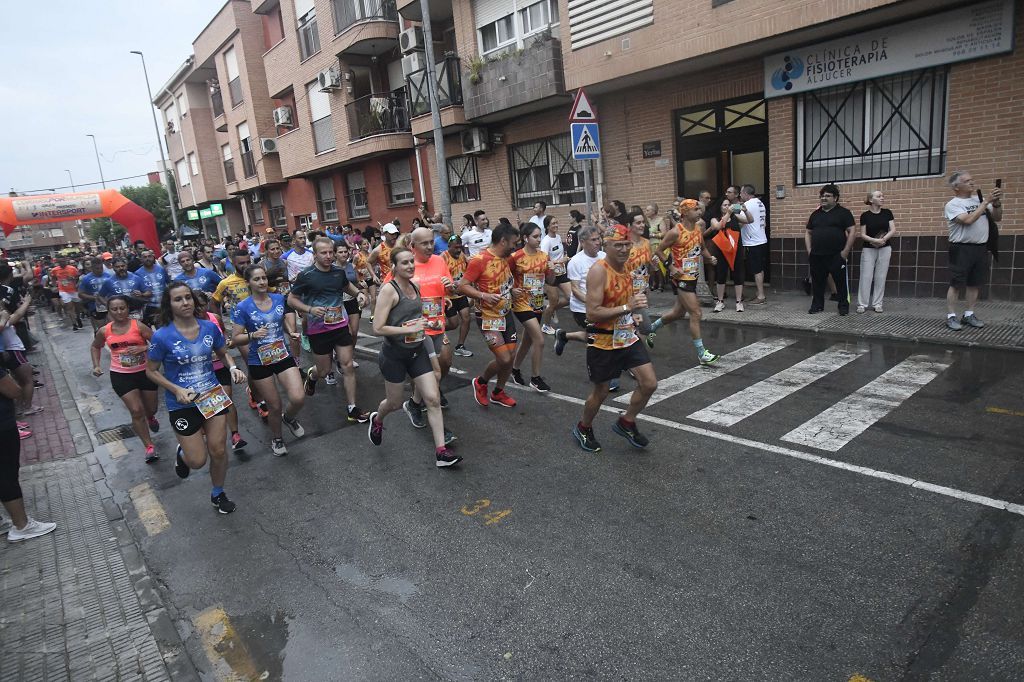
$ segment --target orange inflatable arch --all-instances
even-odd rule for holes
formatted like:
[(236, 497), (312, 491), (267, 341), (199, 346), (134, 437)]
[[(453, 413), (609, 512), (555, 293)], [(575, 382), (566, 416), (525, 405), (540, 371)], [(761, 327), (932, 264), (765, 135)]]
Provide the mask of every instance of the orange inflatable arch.
[(125, 227), (132, 242), (141, 240), (159, 256), (160, 246), (154, 215), (125, 197), (116, 190), (107, 189), (85, 192), (17, 197), (0, 197), (0, 225), (6, 235), (10, 235), (16, 227), (20, 226), (105, 217), (117, 222)]

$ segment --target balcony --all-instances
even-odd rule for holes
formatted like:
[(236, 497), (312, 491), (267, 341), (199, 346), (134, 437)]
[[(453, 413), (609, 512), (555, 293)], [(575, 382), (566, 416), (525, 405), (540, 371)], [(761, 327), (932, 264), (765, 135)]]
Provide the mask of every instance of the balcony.
[(215, 118), (221, 117), (224, 113), (223, 99), (221, 91), (219, 89), (211, 92), (211, 104), (213, 116)]
[(336, 148), (336, 144), (333, 130), (331, 114), (312, 122), (312, 130), (315, 153), (319, 154)]
[(469, 82), (464, 93), (466, 118), (483, 123), (505, 119), (546, 108), (565, 99), (565, 85), (560, 41), (545, 31), (528, 41), (524, 49), (510, 51), (486, 60), (477, 59), (469, 63)]
[[(466, 121), (463, 109), (463, 91), (460, 59), (456, 56), (448, 56), (435, 66), (438, 101), (441, 110), (442, 128), (446, 131), (450, 128), (466, 125)], [(431, 111), (427, 86), (426, 73), (425, 69), (407, 75), (413, 135), (419, 137), (433, 137), (433, 119), (425, 117)]]
[(241, 155), (244, 175), (245, 178), (253, 177), (257, 175), (254, 160), (253, 152), (250, 150), (248, 151), (243, 151)]
[(235, 171), (233, 161), (232, 159), (227, 159), (223, 161), (224, 169), (225, 183), (228, 184), (236, 182)]
[[(395, 0), (331, 0), (334, 23), (336, 44), (334, 50), (339, 55), (379, 56), (392, 50), (397, 42), (399, 31), (398, 16)], [(358, 31), (352, 30), (355, 26), (360, 26)]]
[(350, 139), (357, 140), (376, 135), (395, 133), (406, 133), (411, 131), (410, 122), (404, 94), (388, 93), (386, 94), (372, 94), (356, 99), (346, 105), (348, 116)]
[(229, 91), (232, 108), (236, 107), (244, 101), (244, 97), (240, 76), (237, 76), (230, 80), (228, 84)]

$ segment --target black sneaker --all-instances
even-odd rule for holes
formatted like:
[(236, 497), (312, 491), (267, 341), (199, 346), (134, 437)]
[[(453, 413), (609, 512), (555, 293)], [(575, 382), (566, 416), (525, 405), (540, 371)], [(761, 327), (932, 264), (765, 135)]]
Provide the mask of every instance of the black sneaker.
[(364, 412), (356, 406), (347, 411), (347, 417), (349, 422), (358, 423), (366, 423), (370, 417), (369, 413)]
[(304, 386), (304, 390), (307, 396), (314, 396), (316, 389), (316, 380), (312, 378), (315, 368), (311, 367), (305, 372)]
[(368, 436), (371, 443), (376, 446), (380, 446), (383, 438), (383, 425), (378, 416), (378, 412), (373, 412), (370, 417), (368, 431)]
[(572, 433), (578, 442), (581, 448), (589, 452), (597, 452), (601, 450), (601, 446), (597, 441), (594, 435), (593, 428), (583, 429), (577, 424), (573, 429)]
[(225, 492), (222, 492), (215, 497), (211, 497), (211, 502), (217, 509), (218, 513), (223, 514), (229, 514), (236, 510), (236, 504), (228, 499)]
[(635, 423), (632, 428), (628, 427), (619, 419), (614, 424), (612, 429), (615, 433), (624, 437), (636, 448), (641, 449), (646, 447), (649, 443), (649, 438), (640, 433)]
[(444, 444), (446, 447), (458, 439), (458, 438), (451, 430), (444, 426)]
[(403, 409), (409, 417), (410, 421), (415, 428), (421, 429), (427, 427), (427, 422), (424, 415), (424, 407), (415, 402), (410, 398), (403, 403)]
[(237, 453), (243, 450), (247, 446), (247, 442), (242, 438), (238, 432), (231, 433), (231, 438), (232, 450)]
[(815, 314), (823, 312), (823, 308), (813, 306), (808, 310), (808, 314)]
[(175, 472), (180, 479), (187, 479), (190, 473), (190, 469), (183, 459), (183, 450), (179, 444), (176, 451), (176, 457)]
[(446, 448), (444, 450), (436, 454), (436, 467), (441, 468), (450, 467), (457, 464), (462, 460), (462, 458)]
[(442, 393), (440, 393), (440, 407), (443, 409), (448, 409), (449, 403), (447, 397)]
[(522, 375), (521, 370), (514, 368), (511, 371), (511, 377), (514, 382), (515, 383), (521, 386), (527, 386), (529, 385), (524, 379)]
[(555, 334), (554, 350), (557, 356), (561, 356), (563, 353), (566, 345), (568, 341), (567, 334), (563, 329), (556, 329)]
[(530, 382), (530, 386), (534, 388), (537, 392), (545, 393), (550, 391), (550, 386), (546, 384), (546, 383), (541, 376), (536, 376), (531, 378)]

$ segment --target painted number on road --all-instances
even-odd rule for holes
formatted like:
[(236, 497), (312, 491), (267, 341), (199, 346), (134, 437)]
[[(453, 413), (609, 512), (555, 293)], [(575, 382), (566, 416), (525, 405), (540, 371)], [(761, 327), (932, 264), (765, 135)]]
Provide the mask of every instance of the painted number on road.
[[(471, 504), (463, 505), (460, 510), (463, 515), (470, 516), (474, 516), (491, 506), (491, 500), (487, 499), (480, 499)], [(490, 511), (482, 515), (481, 519), (484, 519), (484, 525), (495, 525), (512, 513), (512, 509), (504, 509), (499, 511)]]

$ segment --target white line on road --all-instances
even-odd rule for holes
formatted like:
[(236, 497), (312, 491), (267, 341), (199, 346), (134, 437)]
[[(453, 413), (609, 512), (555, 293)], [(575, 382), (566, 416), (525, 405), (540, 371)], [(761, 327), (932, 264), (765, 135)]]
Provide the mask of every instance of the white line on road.
[[(796, 343), (796, 339), (771, 337), (757, 342), (723, 355), (714, 365), (708, 367), (700, 366), (691, 368), (667, 378), (659, 380), (658, 387), (648, 403), (654, 404), (701, 385)], [(628, 404), (630, 398), (627, 394), (615, 397), (614, 403)]]
[(923, 355), (911, 356), (839, 402), (783, 436), (781, 440), (829, 451), (837, 451), (878, 421), (883, 418), (951, 365), (952, 360), (940, 360)]
[(849, 350), (843, 345), (837, 345), (803, 360), (774, 375), (752, 385), (712, 405), (688, 415), (689, 419), (724, 426), (731, 426), (755, 414), (853, 361), (865, 353), (867, 349)]

